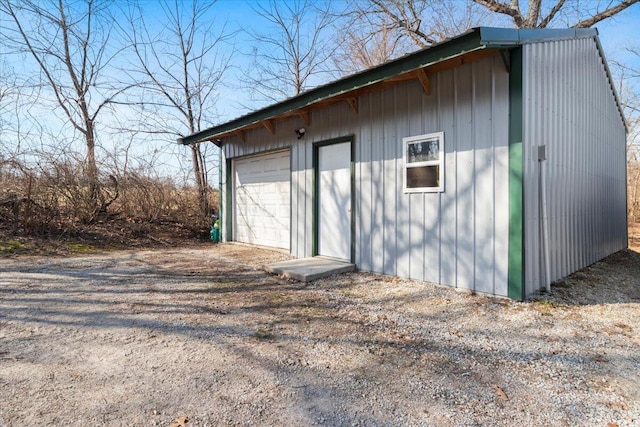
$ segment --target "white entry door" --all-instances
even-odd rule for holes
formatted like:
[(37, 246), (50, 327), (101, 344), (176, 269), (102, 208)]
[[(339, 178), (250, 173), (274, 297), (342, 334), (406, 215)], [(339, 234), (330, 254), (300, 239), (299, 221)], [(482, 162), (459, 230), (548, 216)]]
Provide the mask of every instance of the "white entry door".
[(234, 241), (278, 248), (289, 249), (290, 245), (290, 154), (288, 150), (243, 158), (234, 161), (234, 227)]
[(318, 147), (318, 201), (319, 205), (318, 214), (318, 254), (324, 256), (351, 261), (351, 168), (351, 142), (336, 144)]

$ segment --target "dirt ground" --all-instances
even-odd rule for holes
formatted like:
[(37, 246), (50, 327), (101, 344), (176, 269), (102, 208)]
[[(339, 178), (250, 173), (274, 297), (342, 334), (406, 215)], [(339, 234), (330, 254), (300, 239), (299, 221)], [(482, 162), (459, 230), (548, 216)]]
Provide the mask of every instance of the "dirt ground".
[(0, 258), (0, 426), (168, 426), (188, 416), (187, 426), (251, 425), (296, 426), (389, 426), (408, 425), (451, 426), (640, 426), (640, 252), (625, 250), (558, 283), (551, 294), (526, 303), (475, 295), (426, 283), (355, 272), (305, 285), (265, 274), (259, 266), (287, 258), (285, 254), (240, 246), (204, 244), (185, 248), (98, 252), (67, 257), (23, 256)]

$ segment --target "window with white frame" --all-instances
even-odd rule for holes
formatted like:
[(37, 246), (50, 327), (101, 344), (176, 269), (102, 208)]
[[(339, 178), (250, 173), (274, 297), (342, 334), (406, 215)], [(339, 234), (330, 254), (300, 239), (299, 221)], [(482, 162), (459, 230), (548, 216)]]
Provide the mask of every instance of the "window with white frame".
[(413, 192), (444, 192), (444, 133), (442, 132), (428, 134), (403, 138), (404, 154), (404, 192), (408, 193)]

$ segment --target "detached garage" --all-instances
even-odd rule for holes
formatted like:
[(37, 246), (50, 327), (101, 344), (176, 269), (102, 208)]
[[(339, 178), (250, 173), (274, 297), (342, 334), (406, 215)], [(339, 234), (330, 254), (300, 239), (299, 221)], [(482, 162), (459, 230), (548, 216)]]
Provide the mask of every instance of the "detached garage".
[(354, 263), (362, 270), (439, 283), (473, 291), (522, 299), (549, 287), (551, 283), (626, 246), (626, 124), (595, 29), (521, 30), (483, 27), (398, 59), (320, 87), (239, 118), (181, 139), (184, 144), (211, 141), (222, 148), (222, 239), (285, 249), (297, 257), (321, 256)]

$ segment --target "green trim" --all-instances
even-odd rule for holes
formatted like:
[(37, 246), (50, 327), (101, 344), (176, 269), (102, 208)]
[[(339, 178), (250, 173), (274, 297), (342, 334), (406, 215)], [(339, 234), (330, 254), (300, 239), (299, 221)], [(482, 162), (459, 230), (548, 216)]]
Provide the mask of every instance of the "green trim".
[[(219, 225), (222, 226), (225, 217), (223, 216), (224, 210), (224, 205), (222, 197), (223, 183), (222, 174), (223, 170), (222, 166), (223, 162), (223, 150), (220, 146), (218, 154), (219, 159), (218, 160), (218, 176), (219, 180), (218, 185), (218, 215)], [(223, 240), (222, 232), (220, 235), (220, 240)]]
[(351, 135), (324, 140), (319, 142), (315, 142), (313, 143), (314, 149), (317, 148), (330, 145), (333, 145), (345, 142), (353, 142), (354, 136), (356, 135), (351, 134)]
[(350, 169), (351, 175), (351, 233), (350, 252), (351, 262), (353, 263), (355, 259), (355, 164), (354, 135), (347, 135), (349, 136), (340, 137), (313, 143), (313, 158), (312, 163), (313, 171), (312, 175), (313, 185), (313, 219), (312, 242), (312, 256), (318, 256), (319, 230), (319, 179), (318, 175), (319, 171), (319, 148), (332, 145), (348, 142), (350, 143), (351, 155)]
[[(281, 102), (253, 112), (233, 120), (178, 139), (179, 143), (186, 145), (214, 139), (218, 136), (279, 116), (346, 93), (384, 81), (392, 77), (426, 67), (469, 52), (486, 48), (481, 43), (480, 29), (473, 29), (457, 37), (417, 52), (349, 76), (331, 83), (323, 85)], [(214, 141), (218, 146), (222, 143), (218, 141)]]
[(522, 47), (511, 50), (511, 72), (509, 76), (509, 235), (508, 258), (508, 297), (518, 300), (523, 300), (525, 296), (524, 275), (524, 212), (523, 161), (523, 78)]
[(233, 182), (232, 159), (226, 159), (226, 194), (225, 201), (227, 208), (227, 214), (225, 220), (225, 241), (232, 241), (233, 239), (233, 205)]
[(222, 141), (216, 139), (218, 136), (242, 129), (251, 125), (308, 107), (320, 101), (324, 101), (386, 80), (395, 76), (426, 67), (474, 51), (485, 49), (509, 49), (527, 43), (584, 38), (594, 38), (605, 68), (624, 127), (628, 130), (624, 115), (596, 29), (523, 29), (479, 27), (455, 37), (408, 55), (308, 91), (296, 96), (233, 120), (187, 136), (178, 138), (177, 143), (186, 145), (211, 140), (217, 145), (222, 145)]
[(351, 143), (351, 258), (350, 262), (355, 264), (356, 252), (356, 205), (355, 201), (356, 189), (356, 183), (355, 152), (355, 136), (352, 136)]
[(312, 164), (312, 187), (313, 191), (312, 200), (312, 249), (311, 256), (318, 256), (319, 238), (319, 220), (318, 222), (319, 214), (319, 181), (318, 177), (319, 161), (319, 149), (320, 145), (315, 144), (313, 145)]

